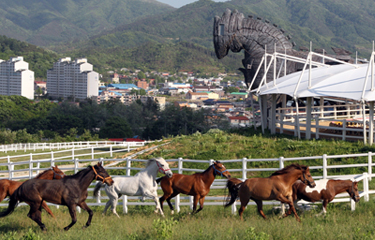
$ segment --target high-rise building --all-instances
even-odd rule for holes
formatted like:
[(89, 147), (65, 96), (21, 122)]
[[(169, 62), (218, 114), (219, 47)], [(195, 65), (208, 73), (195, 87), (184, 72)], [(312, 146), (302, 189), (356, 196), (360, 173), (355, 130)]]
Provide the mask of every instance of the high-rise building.
[(30, 99), (34, 99), (34, 72), (28, 69), (29, 64), (23, 60), (23, 57), (19, 56), (17, 57), (13, 57), (6, 61), (0, 59), (0, 95), (16, 95), (23, 96)]
[(99, 74), (93, 70), (92, 64), (88, 63), (86, 58), (77, 59), (72, 62), (70, 57), (66, 57), (59, 60), (58, 62), (54, 63), (53, 68), (47, 71), (47, 85), (48, 95), (53, 98), (61, 98), (84, 99), (89, 98), (94, 96), (98, 96), (99, 88)]

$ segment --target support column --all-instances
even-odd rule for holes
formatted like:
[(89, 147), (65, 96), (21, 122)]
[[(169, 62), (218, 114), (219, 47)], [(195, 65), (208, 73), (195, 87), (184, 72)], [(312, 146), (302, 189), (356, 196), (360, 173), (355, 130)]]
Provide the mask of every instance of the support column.
[(374, 102), (370, 102), (369, 105), (370, 105), (369, 108), (369, 144), (372, 145), (373, 143), (374, 137), (373, 133), (374, 127)]
[(306, 118), (306, 130), (305, 139), (311, 139), (311, 123), (312, 117), (311, 119), (312, 111), (312, 97), (308, 97), (307, 100)]
[(272, 96), (271, 112), (270, 117), (271, 115), (271, 134), (276, 134), (276, 96), (274, 93)]

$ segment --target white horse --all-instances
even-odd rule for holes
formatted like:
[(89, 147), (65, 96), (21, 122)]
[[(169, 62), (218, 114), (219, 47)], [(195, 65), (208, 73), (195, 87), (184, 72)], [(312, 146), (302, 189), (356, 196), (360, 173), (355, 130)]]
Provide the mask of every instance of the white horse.
[[(169, 164), (163, 158), (159, 157), (157, 158), (149, 159), (145, 169), (137, 173), (136, 175), (127, 177), (114, 177), (113, 180), (114, 183), (111, 186), (105, 185), (105, 190), (109, 200), (104, 208), (103, 215), (105, 214), (109, 206), (111, 205), (111, 210), (118, 218), (119, 216), (116, 211), (116, 207), (118, 202), (118, 198), (122, 195), (135, 196), (142, 196), (144, 200), (147, 197), (151, 198), (155, 201), (156, 205), (155, 214), (159, 211), (162, 216), (165, 216), (160, 206), (159, 199), (157, 193), (157, 188), (158, 186), (155, 180), (157, 175), (158, 171), (164, 174), (169, 177), (172, 177), (173, 174), (169, 167)], [(94, 192), (94, 196), (98, 196), (98, 192), (100, 188), (104, 186), (104, 183), (98, 182), (95, 187)]]

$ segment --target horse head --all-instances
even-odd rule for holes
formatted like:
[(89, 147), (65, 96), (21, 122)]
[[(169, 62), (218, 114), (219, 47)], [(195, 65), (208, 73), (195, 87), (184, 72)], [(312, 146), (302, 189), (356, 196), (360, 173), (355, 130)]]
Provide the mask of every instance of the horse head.
[(155, 158), (151, 160), (155, 160), (157, 167), (158, 165), (159, 171), (160, 173), (164, 174), (168, 177), (171, 178), (173, 174), (173, 173), (170, 168), (168, 163), (166, 162), (164, 158), (160, 157), (157, 158)]
[(95, 178), (95, 179), (100, 181), (100, 180), (107, 184), (109, 186), (111, 186), (114, 182), (111, 177), (103, 167), (101, 162), (100, 162), (96, 165), (92, 166), (92, 169), (96, 175)]
[(213, 167), (215, 176), (218, 175), (223, 176), (221, 177), (225, 177), (229, 179), (231, 176), (227, 169), (225, 167), (221, 162), (217, 161), (216, 160), (212, 166)]
[(53, 179), (61, 179), (65, 177), (67, 175), (64, 172), (59, 169), (57, 165), (56, 166), (52, 166), (51, 169), (53, 172)]
[(304, 166), (302, 166), (302, 174), (300, 178), (298, 179), (300, 180), (305, 184), (312, 188), (314, 188), (316, 185), (314, 180), (311, 175), (309, 168), (310, 167)]
[(350, 196), (355, 202), (359, 202), (360, 200), (360, 198), (358, 190), (358, 182), (352, 182), (351, 184), (351, 188), (347, 190), (347, 191)]

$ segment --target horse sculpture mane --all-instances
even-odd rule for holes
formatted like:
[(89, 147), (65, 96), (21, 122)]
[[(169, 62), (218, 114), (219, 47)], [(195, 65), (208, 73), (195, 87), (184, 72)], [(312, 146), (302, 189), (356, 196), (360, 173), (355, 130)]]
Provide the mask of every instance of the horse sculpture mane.
[(287, 174), (293, 170), (296, 169), (302, 170), (303, 171), (307, 169), (307, 166), (296, 164), (291, 164), (286, 167), (275, 172), (270, 176), (273, 176)]
[[(216, 56), (219, 60), (227, 55), (229, 51), (236, 52), (244, 51), (245, 57), (242, 62), (244, 68), (238, 68), (244, 75), (246, 84), (250, 87), (252, 81), (260, 64), (265, 51), (268, 53), (278, 52), (301, 58), (307, 59), (308, 51), (298, 51), (293, 49), (295, 43), (290, 41), (290, 36), (284, 34), (284, 30), (280, 29), (275, 24), (271, 24), (266, 20), (264, 21), (260, 18), (254, 18), (250, 16), (245, 19), (244, 15), (236, 10), (232, 11), (227, 8), (222, 17), (216, 16), (214, 20), (213, 38)], [(302, 69), (304, 64), (288, 61), (287, 60), (286, 73), (282, 67), (280, 74), (284, 75), (292, 73)], [(339, 51), (335, 50), (336, 55), (327, 55), (344, 61), (355, 62), (346, 54), (351, 54), (347, 51)], [(260, 68), (257, 76), (251, 88), (254, 89), (258, 87), (264, 75), (264, 68)], [(270, 68), (266, 77), (266, 82), (273, 81), (273, 68)], [(277, 69), (280, 69), (283, 60), (278, 59), (276, 62)], [(313, 61), (323, 61), (320, 57), (313, 56)], [(326, 61), (327, 65), (331, 63)]]

